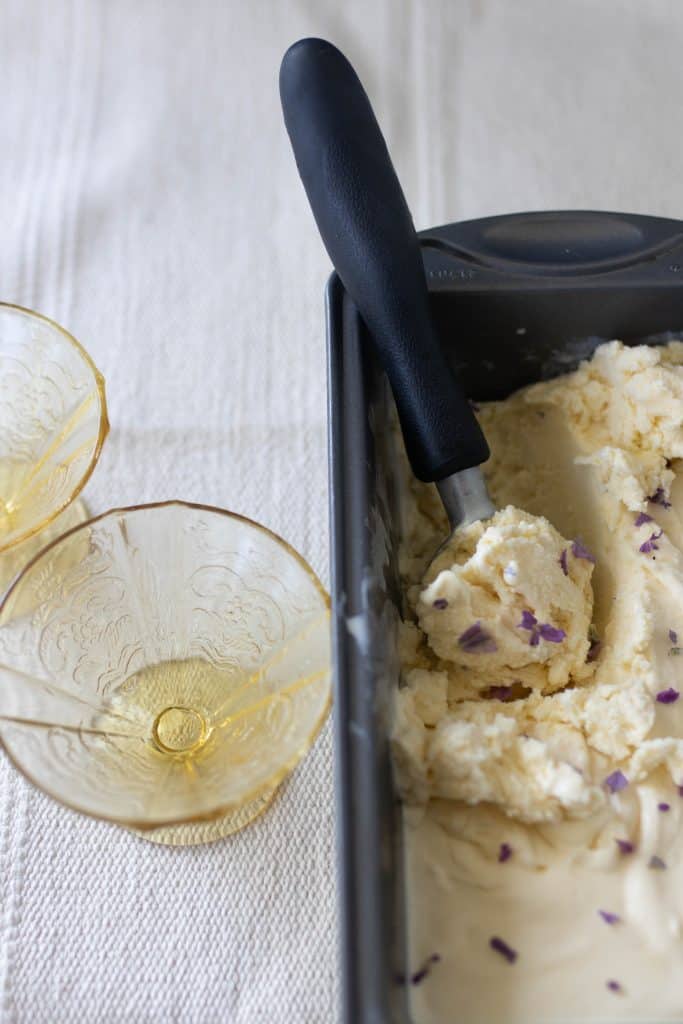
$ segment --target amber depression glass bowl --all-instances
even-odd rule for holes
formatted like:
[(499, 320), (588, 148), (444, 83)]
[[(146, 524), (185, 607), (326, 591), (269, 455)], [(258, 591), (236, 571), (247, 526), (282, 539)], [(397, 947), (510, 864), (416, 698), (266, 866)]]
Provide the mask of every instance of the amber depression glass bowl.
[(0, 558), (23, 541), (40, 531), (66, 508), (82, 489), (97, 462), (108, 428), (103, 378), (84, 349), (67, 331), (42, 315), (16, 306), (0, 303)]
[(286, 542), (252, 521), (218, 509), (172, 502), (111, 511), (75, 528), (40, 553), (17, 578), (0, 607), (0, 737), (11, 760), (36, 785), (71, 808), (140, 830), (149, 838), (176, 844), (206, 841), (239, 829), (266, 806), (278, 784), (308, 750), (330, 705), (329, 598), (312, 570)]

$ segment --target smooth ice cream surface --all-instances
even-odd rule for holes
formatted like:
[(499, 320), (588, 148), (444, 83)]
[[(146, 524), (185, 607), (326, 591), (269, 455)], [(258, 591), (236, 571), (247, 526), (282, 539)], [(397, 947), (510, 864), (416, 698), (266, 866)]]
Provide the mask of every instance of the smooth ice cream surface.
[(429, 558), (448, 529), (435, 490), (407, 477), (401, 560), (407, 606), (400, 646), (405, 676), (396, 697), (393, 736), (394, 763), (405, 812), (411, 971), (439, 955), (410, 993), (416, 1024), (683, 1020), (683, 699), (683, 418), (683, 343), (629, 348), (611, 341), (575, 372), (525, 389), (502, 402), (482, 405), (479, 415), (493, 452), (484, 470), (498, 514), (459, 532), (430, 568)]

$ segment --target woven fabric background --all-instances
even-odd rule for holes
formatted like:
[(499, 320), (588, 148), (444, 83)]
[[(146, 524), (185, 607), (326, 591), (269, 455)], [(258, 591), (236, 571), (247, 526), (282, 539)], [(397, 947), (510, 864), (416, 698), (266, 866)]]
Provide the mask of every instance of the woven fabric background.
[[(565, 0), (345, 0), (2, 0), (0, 18), (0, 298), (36, 308), (63, 323), (86, 345), (107, 378), (112, 432), (86, 495), (91, 509), (175, 497), (223, 505), (262, 521), (288, 538), (328, 580), (325, 371), (322, 290), (329, 269), (295, 172), (279, 111), (276, 72), (285, 46), (303, 34), (326, 35), (354, 61), (376, 106), (418, 226), (506, 211), (573, 206), (683, 215), (681, 132), (683, 8), (665, 0)], [(329, 725), (263, 819), (229, 841), (197, 849), (159, 849), (121, 830), (79, 817), (49, 802), (0, 761), (0, 1020), (5, 1024), (157, 1024), (328, 1024), (338, 1019), (331, 731)]]

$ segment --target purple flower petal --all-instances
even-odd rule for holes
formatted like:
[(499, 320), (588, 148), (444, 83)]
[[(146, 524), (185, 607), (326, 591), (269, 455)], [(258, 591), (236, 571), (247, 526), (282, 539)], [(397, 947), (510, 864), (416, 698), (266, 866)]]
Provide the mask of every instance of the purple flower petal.
[(663, 534), (663, 530), (659, 529), (661, 531), (652, 533), (648, 539), (639, 547), (639, 551), (646, 554), (659, 549), (657, 542)]
[(604, 784), (609, 791), (613, 793), (619, 792), (627, 787), (629, 783), (625, 775), (620, 770), (616, 770), (605, 779)]
[(597, 639), (591, 641), (589, 649), (587, 653), (586, 661), (589, 663), (595, 662), (599, 656), (602, 649), (602, 642)]
[(511, 846), (507, 842), (503, 842), (500, 846), (498, 858), (498, 863), (503, 863), (510, 859), (512, 855), (513, 851)]
[(661, 812), (668, 812), (670, 809), (670, 804), (669, 804), (665, 802), (661, 802), (656, 806), (658, 806), (658, 810)]
[(653, 495), (649, 496), (646, 500), (651, 503), (659, 505), (665, 509), (671, 508), (671, 503), (667, 498), (664, 490), (662, 486), (659, 486), (656, 490)]
[(477, 654), (488, 653), (495, 653), (497, 650), (497, 646), (492, 636), (482, 628), (480, 620), (466, 630), (465, 630), (458, 639), (458, 644), (465, 653)]
[(490, 947), (501, 955), (510, 963), (515, 963), (518, 957), (518, 953), (507, 944), (503, 939), (495, 936), (491, 938), (489, 943)]
[(667, 866), (663, 859), (656, 855), (653, 855), (650, 859), (648, 866), (650, 869), (657, 870), (666, 870)]
[(633, 853), (635, 849), (634, 844), (628, 840), (616, 839), (616, 842), (622, 855), (628, 855)]
[(621, 984), (617, 980), (611, 979), (606, 982), (606, 986), (611, 992), (619, 993), (623, 991)]
[(678, 788), (678, 793), (680, 797), (683, 797), (683, 785), (678, 785), (677, 790)]
[(448, 603), (447, 599), (443, 598), (439, 598), (433, 601), (433, 608), (440, 610), (444, 610), (448, 607)]
[(496, 699), (502, 701), (508, 701), (512, 695), (512, 686), (503, 686), (493, 686), (489, 688), (488, 695), (489, 699)]
[(477, 642), (479, 639), (482, 632), (481, 622), (477, 621), (476, 623), (466, 629), (460, 636), (458, 640), (458, 643), (464, 646), (468, 645), (472, 641)]
[(566, 637), (566, 632), (549, 624), (546, 623), (539, 626), (539, 633), (542, 639), (555, 643), (561, 643)]
[(634, 524), (636, 528), (653, 521), (653, 518), (645, 512), (640, 512), (636, 518)]
[(598, 913), (607, 924), (612, 925), (620, 922), (622, 920), (618, 914), (600, 909)]
[(676, 702), (679, 698), (681, 692), (671, 687), (668, 689), (658, 692), (656, 696), (656, 701), (662, 704), (668, 705)]
[(528, 630), (532, 630), (537, 623), (537, 619), (532, 613), (527, 610), (523, 610), (521, 622), (518, 624), (518, 628)]
[(594, 564), (596, 560), (592, 553), (585, 547), (578, 537), (572, 543), (571, 548), (574, 558), (586, 560)]
[(669, 639), (672, 645), (676, 645), (678, 642), (678, 637), (677, 632), (672, 629), (669, 629), (668, 634)]
[(568, 549), (564, 548), (559, 559), (559, 563), (565, 576), (568, 576), (568, 566), (567, 561)]
[(533, 647), (538, 646), (541, 638), (549, 642), (558, 643), (562, 641), (566, 638), (566, 632), (549, 624), (550, 623), (538, 624), (537, 618), (527, 610), (522, 611), (522, 619), (518, 624), (518, 628), (526, 630), (530, 632), (529, 645)]
[(441, 959), (440, 955), (435, 953), (428, 958), (419, 970), (412, 975), (410, 980), (412, 985), (418, 985), (429, 975), (432, 966), (440, 961)]

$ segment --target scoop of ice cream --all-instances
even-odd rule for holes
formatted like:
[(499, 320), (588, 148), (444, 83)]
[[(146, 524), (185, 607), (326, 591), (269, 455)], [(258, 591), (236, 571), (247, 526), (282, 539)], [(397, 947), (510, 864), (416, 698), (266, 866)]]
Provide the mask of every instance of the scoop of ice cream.
[(592, 610), (592, 556), (580, 543), (566, 541), (545, 518), (533, 516), (511, 506), (497, 513), (488, 523), (476, 522), (457, 531), (447, 547), (430, 567), (416, 607), (419, 623), (435, 653), (443, 660), (468, 670), (468, 681), (479, 690), (516, 681), (534, 690), (550, 693), (587, 674), (586, 660), (590, 644), (588, 636)]

